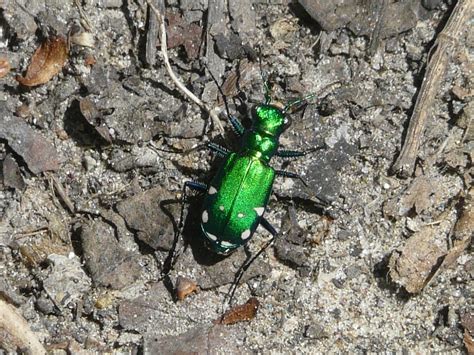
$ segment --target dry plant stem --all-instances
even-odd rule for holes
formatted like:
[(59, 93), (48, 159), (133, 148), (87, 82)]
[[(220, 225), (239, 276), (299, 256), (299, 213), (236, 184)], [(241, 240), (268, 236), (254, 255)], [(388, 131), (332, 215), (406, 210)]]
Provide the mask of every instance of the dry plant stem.
[[(15, 308), (3, 300), (0, 299), (0, 343), (3, 349), (9, 349), (10, 351), (14, 351), (17, 349), (22, 349), (22, 352), (34, 354), (46, 354), (46, 351), (38, 339), (35, 333), (32, 332), (27, 322), (18, 312)], [(8, 350), (5, 352), (10, 353)]]
[(70, 199), (69, 198), (66, 192), (58, 180), (51, 174), (47, 173), (46, 175), (50, 180), (52, 183), (52, 185), (59, 196), (71, 213), (73, 214), (75, 213), (75, 209), (74, 205)]
[(82, 8), (81, 4), (79, 0), (75, 0), (75, 4), (77, 7), (79, 11), (81, 18), (81, 23), (85, 29), (89, 32), (92, 32), (93, 28), (87, 15)]
[(456, 45), (459, 37), (468, 20), (473, 8), (474, 0), (458, 0), (456, 5), (444, 29), (438, 36), (434, 45), (431, 50), (434, 52), (426, 67), (426, 73), (416, 101), (413, 113), (409, 123), (406, 138), (398, 158), (392, 167), (392, 172), (396, 173), (401, 177), (408, 178), (413, 172), (424, 130), (428, 117), (431, 113), (432, 104), (444, 75), (447, 64)]
[(186, 96), (195, 103), (202, 109), (206, 111), (212, 119), (213, 123), (218, 129), (220, 134), (223, 135), (224, 133), (224, 129), (222, 125), (218, 116), (219, 109), (215, 108), (211, 109), (201, 100), (197, 97), (189, 90), (185, 86), (176, 75), (173, 70), (170, 64), (168, 55), (167, 50), (167, 37), (166, 33), (165, 20), (163, 15), (159, 11), (151, 2), (150, 0), (147, 0), (147, 3), (150, 7), (158, 19), (160, 28), (159, 34), (160, 38), (161, 47), (161, 51), (165, 65), (169, 75), (179, 90)]

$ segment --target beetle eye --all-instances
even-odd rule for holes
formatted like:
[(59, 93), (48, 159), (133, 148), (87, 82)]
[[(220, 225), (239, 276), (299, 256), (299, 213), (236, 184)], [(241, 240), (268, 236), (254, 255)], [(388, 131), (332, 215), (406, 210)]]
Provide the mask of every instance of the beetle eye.
[(283, 122), (284, 124), (284, 129), (287, 129), (291, 124), (291, 118), (287, 116), (286, 115)]

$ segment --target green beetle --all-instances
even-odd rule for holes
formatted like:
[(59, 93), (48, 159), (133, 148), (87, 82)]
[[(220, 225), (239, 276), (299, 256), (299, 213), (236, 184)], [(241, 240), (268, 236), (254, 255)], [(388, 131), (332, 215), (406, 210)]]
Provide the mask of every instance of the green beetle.
[(298, 174), (281, 170), (276, 170), (269, 165), (271, 158), (276, 155), (287, 158), (291, 158), (304, 155), (308, 152), (302, 152), (287, 150), (278, 150), (280, 136), (291, 123), (287, 113), (289, 109), (313, 96), (310, 96), (291, 102), (282, 109), (270, 104), (268, 95), (265, 102), (256, 106), (252, 111), (252, 125), (247, 131), (235, 117), (230, 116), (230, 121), (236, 131), (242, 138), (242, 146), (238, 152), (232, 153), (220, 146), (211, 143), (208, 147), (226, 158), (216, 175), (208, 186), (195, 182), (187, 182), (185, 186), (197, 190), (206, 192), (201, 213), (201, 228), (208, 248), (215, 253), (225, 255), (244, 245), (250, 240), (259, 223), (273, 235), (272, 241), (278, 233), (263, 216), (271, 193), (274, 180), (276, 175), (294, 178), (300, 178)]

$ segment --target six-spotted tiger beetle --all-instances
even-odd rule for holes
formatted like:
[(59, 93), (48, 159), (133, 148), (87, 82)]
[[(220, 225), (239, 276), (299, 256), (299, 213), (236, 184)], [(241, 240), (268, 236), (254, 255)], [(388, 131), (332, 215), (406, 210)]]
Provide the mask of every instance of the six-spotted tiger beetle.
[[(193, 181), (185, 182), (183, 190), (183, 199), (186, 200), (186, 189), (190, 189), (205, 193), (204, 199), (200, 213), (200, 226), (205, 246), (211, 251), (218, 255), (227, 255), (244, 245), (251, 239), (258, 225), (262, 225), (273, 236), (258, 253), (244, 263), (239, 270), (235, 278), (234, 287), (237, 286), (244, 272), (252, 263), (274, 240), (278, 234), (276, 230), (267, 220), (264, 215), (272, 190), (275, 177), (280, 176), (299, 179), (304, 182), (298, 174), (282, 170), (276, 170), (269, 164), (272, 157), (277, 156), (285, 158), (293, 158), (303, 156), (321, 147), (314, 148), (306, 151), (283, 150), (279, 149), (279, 136), (292, 124), (288, 113), (317, 95), (313, 94), (291, 101), (283, 109), (271, 103), (268, 86), (265, 81), (265, 101), (255, 106), (252, 111), (252, 123), (250, 129), (245, 129), (238, 119), (230, 114), (226, 99), (219, 87), (224, 100), (229, 120), (235, 131), (241, 138), (241, 146), (238, 152), (232, 152), (216, 143), (209, 143), (208, 147), (222, 157), (224, 161), (209, 185)], [(178, 229), (178, 238), (183, 222), (183, 204)], [(172, 260), (168, 260), (170, 268), (176, 261), (177, 256)], [(231, 294), (231, 301), (233, 296), (234, 288)]]
[(272, 225), (265, 219), (264, 214), (272, 189), (275, 176), (279, 176), (302, 179), (298, 174), (282, 170), (276, 170), (269, 164), (272, 157), (277, 156), (288, 158), (303, 156), (317, 148), (303, 152), (279, 149), (279, 137), (290, 125), (289, 111), (315, 96), (314, 94), (289, 102), (283, 109), (271, 104), (268, 86), (265, 84), (266, 91), (265, 102), (255, 106), (252, 111), (252, 123), (250, 129), (245, 129), (237, 118), (228, 113), (230, 122), (236, 132), (242, 139), (241, 147), (238, 152), (231, 152), (225, 148), (213, 143), (208, 144), (209, 148), (225, 159), (209, 185), (191, 181), (186, 182), (184, 189), (188, 188), (206, 193), (202, 207), (200, 225), (207, 248), (220, 255), (226, 255), (244, 245), (250, 240), (259, 224), (271, 233), (272, 238), (266, 246), (270, 245), (278, 233)]

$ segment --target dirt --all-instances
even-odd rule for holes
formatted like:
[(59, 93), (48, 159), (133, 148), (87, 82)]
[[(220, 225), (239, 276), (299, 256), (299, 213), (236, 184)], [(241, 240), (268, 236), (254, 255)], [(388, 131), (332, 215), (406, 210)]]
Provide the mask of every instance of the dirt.
[[(210, 107), (218, 107), (223, 134), (207, 113), (183, 95), (168, 75), (160, 51), (157, 24), (144, 1), (90, 1), (71, 3), (51, 0), (0, 1), (0, 113), (0, 295), (24, 320), (46, 351), (57, 353), (86, 351), (162, 353), (289, 353), (395, 351), (466, 353), (474, 335), (469, 322), (474, 311), (473, 207), (472, 55), (474, 38), (467, 24), (454, 43), (423, 133), (414, 171), (408, 178), (400, 177), (391, 169), (401, 150), (432, 47), (456, 5), (451, 1), (343, 1), (339, 2), (299, 1), (167, 1), (166, 9), (170, 64), (180, 80)], [(222, 160), (205, 148), (210, 141), (232, 150), (239, 149), (239, 138), (228, 119), (222, 92), (232, 113), (249, 129), (251, 107), (265, 100), (264, 78), (268, 78), (272, 102), (281, 106), (297, 98), (308, 97), (291, 115), (292, 124), (280, 139), (280, 148), (308, 152), (297, 159), (272, 158), (273, 168), (298, 173), (302, 179), (278, 177), (264, 217), (280, 232), (276, 242), (259, 256), (233, 288), (240, 266), (270, 240), (270, 234), (260, 226), (247, 245), (227, 257), (212, 254), (204, 245), (199, 229), (201, 195), (191, 193), (185, 206), (181, 203), (184, 181), (209, 182)], [(51, 57), (36, 64), (40, 73), (30, 81), (35, 85), (20, 84), (38, 48), (55, 37), (69, 40), (66, 64)], [(252, 309), (233, 325), (215, 324), (228, 309), (229, 291), (235, 291), (231, 305), (242, 305), (252, 298)], [(0, 335), (0, 346), (7, 351), (28, 350), (28, 345), (10, 335)], [(179, 301), (174, 290), (178, 278), (193, 286)]]

